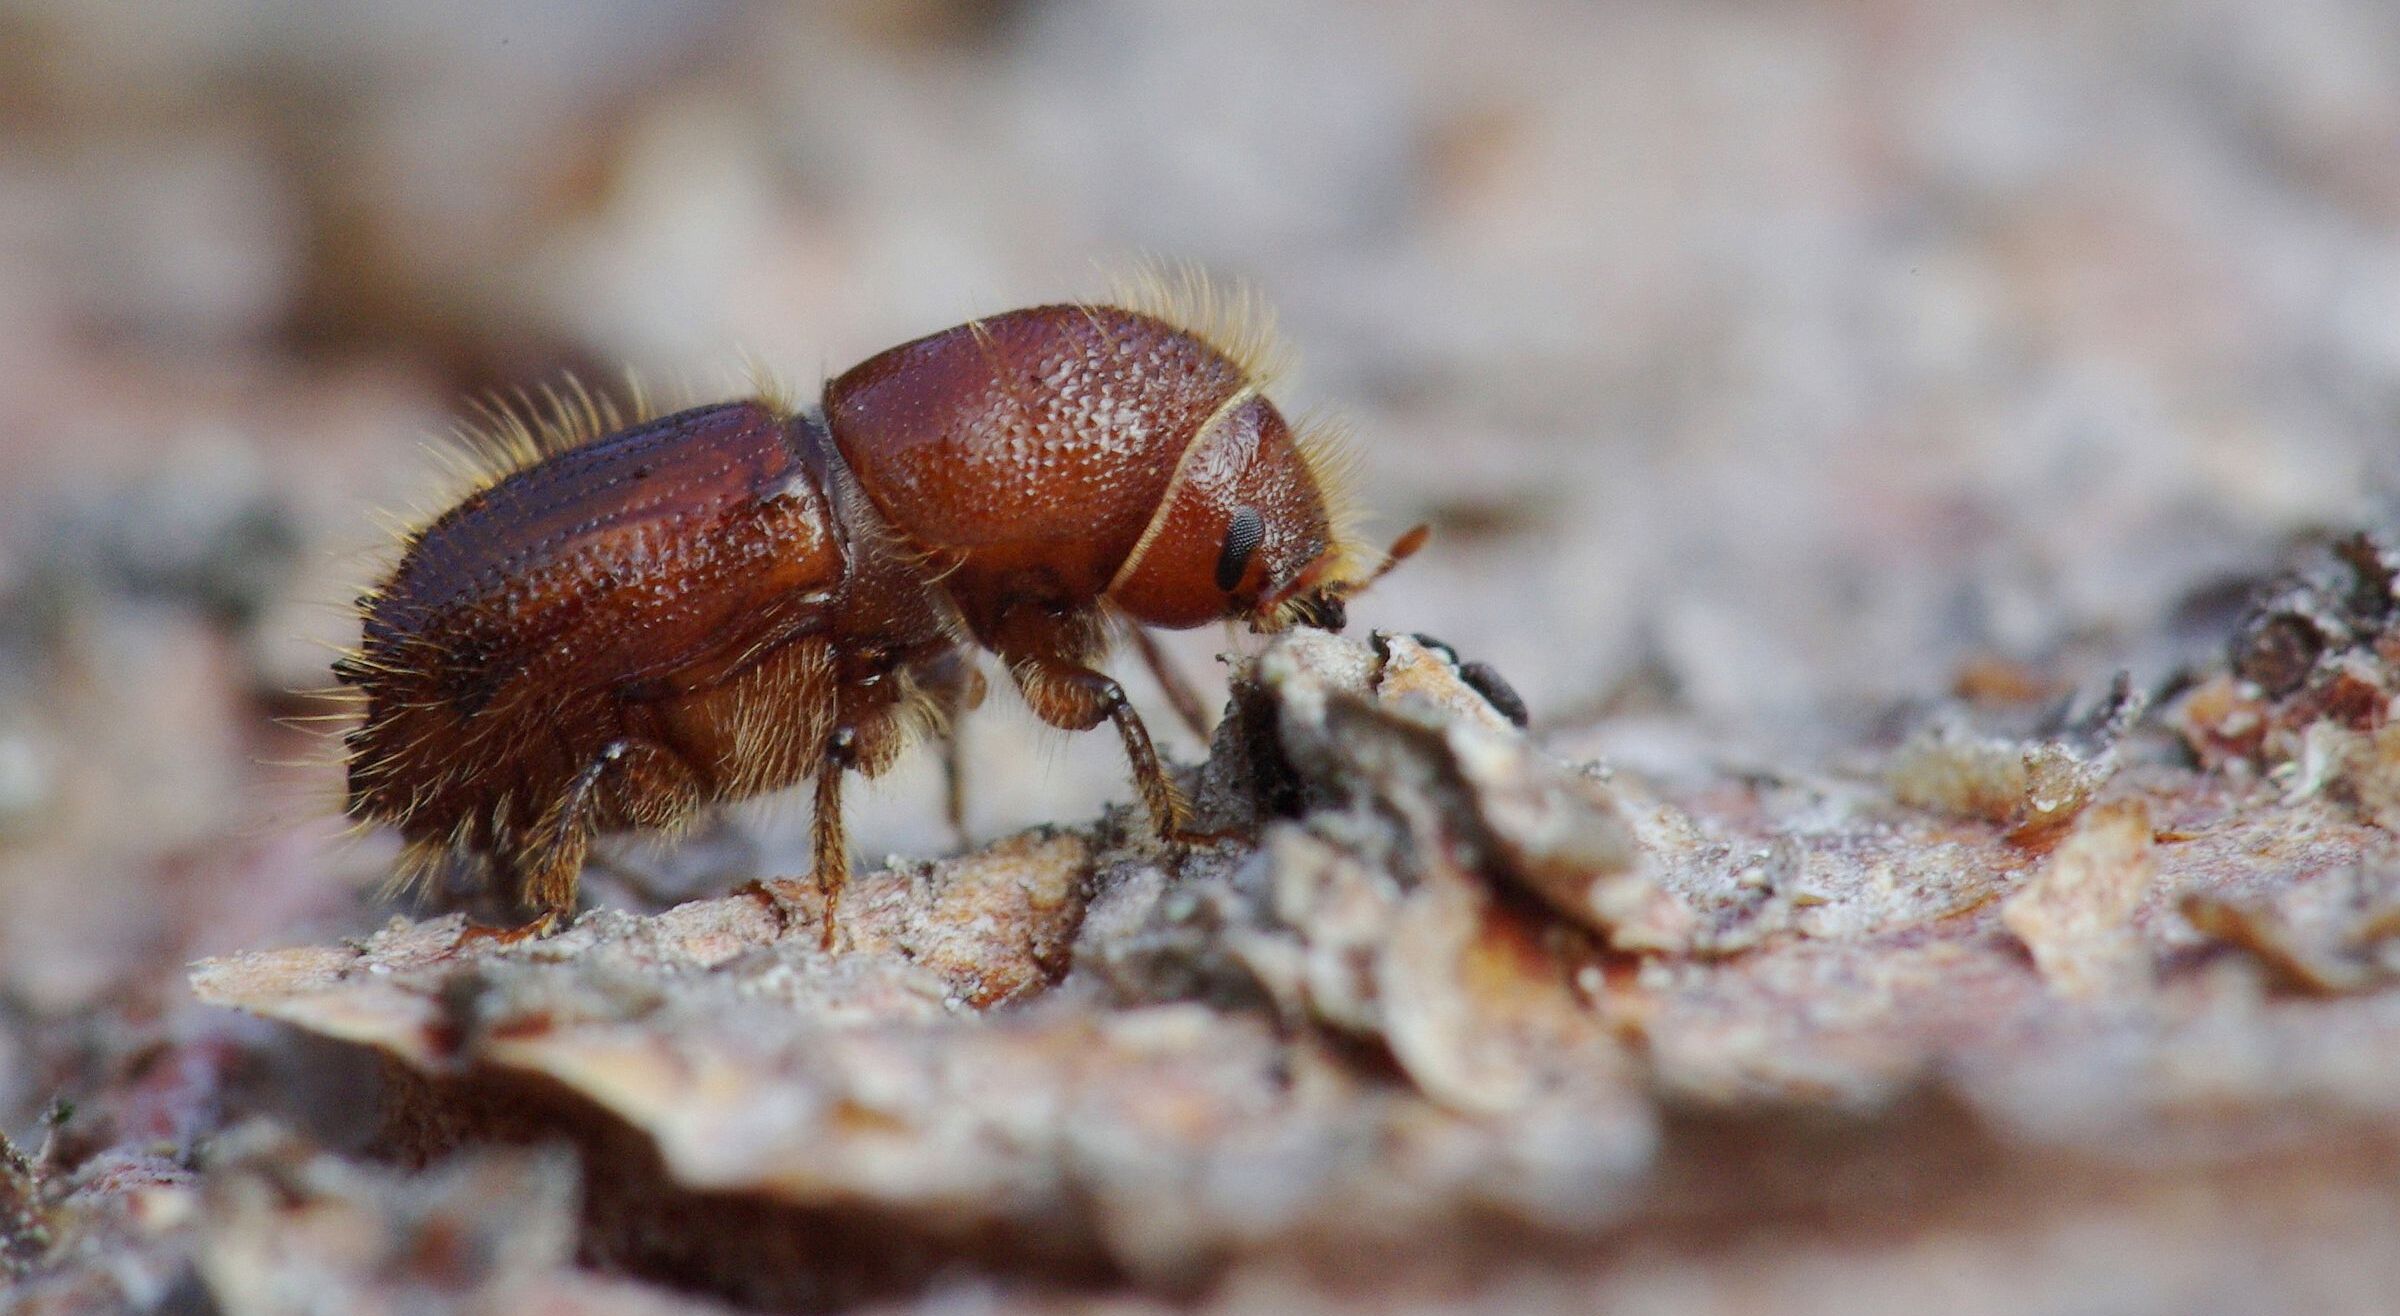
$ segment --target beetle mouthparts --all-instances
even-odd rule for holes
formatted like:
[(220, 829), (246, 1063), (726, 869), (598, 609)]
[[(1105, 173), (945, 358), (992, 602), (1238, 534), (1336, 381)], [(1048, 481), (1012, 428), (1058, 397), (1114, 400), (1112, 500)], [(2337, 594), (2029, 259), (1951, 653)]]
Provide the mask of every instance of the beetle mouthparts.
[(1403, 533), (1385, 553), (1384, 561), (1372, 572), (1358, 579), (1325, 578), (1335, 568), (1337, 554), (1330, 552), (1318, 558), (1296, 577), (1261, 600), (1252, 613), (1251, 627), (1255, 631), (1279, 629), (1285, 625), (1303, 625), (1338, 633), (1347, 625), (1347, 600), (1364, 591), (1421, 548), (1429, 536), (1429, 526), (1420, 524)]

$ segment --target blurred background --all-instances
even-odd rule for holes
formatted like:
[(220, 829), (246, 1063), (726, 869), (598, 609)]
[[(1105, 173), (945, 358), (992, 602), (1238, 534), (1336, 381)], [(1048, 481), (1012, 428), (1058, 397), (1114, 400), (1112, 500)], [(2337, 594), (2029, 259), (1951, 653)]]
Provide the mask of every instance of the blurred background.
[[(116, 1133), (176, 1143), (206, 1125), (240, 1022), (193, 1017), (180, 966), (196, 955), (372, 928), (386, 844), (342, 845), (324, 748), (273, 719), (303, 712), (385, 540), (373, 509), (404, 509), (436, 485), (423, 448), (482, 390), (622, 369), (733, 391), (745, 352), (799, 385), (974, 313), (1097, 293), (1143, 256), (1192, 261), (1265, 292), (1302, 359), (1285, 404), (1348, 418), (1382, 532), (1430, 520), (1434, 545), (1357, 606), (1358, 625), (1433, 632), (1508, 674), (1562, 747), (1662, 724), (1724, 756), (1823, 753), (1880, 733), (1895, 711), (2000, 671), (2035, 695), (2076, 689), (2121, 663), (2163, 672), (2180, 632), (2294, 536), (2375, 513), (2400, 470), (2400, 10), (2383, 0), (2200, 0), (2178, 4), (1802, 2), (859, 0), (781, 8), (699, 0), (184, 0), (156, 5), (0, 0), (0, 1128), (21, 1136), (56, 1094), (107, 1092)], [(1128, 792), (1111, 738), (1042, 736), (1004, 707), (973, 725), (976, 831), (1087, 816)], [(948, 847), (925, 758), (860, 804), (863, 858)], [(798, 810), (745, 825), (755, 866), (797, 872)], [(1181, 638), (1185, 665), (1214, 678), (1215, 631)], [(1199, 752), (1149, 700), (1174, 754)]]

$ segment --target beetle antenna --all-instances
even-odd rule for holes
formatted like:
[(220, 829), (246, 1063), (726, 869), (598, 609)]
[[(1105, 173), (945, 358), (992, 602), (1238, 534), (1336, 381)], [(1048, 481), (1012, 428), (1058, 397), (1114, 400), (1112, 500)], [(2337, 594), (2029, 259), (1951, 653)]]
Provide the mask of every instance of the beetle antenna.
[(1363, 592), (1421, 549), (1430, 536), (1430, 525), (1421, 523), (1401, 534), (1385, 552), (1383, 561), (1374, 571), (1355, 581), (1338, 583), (1331, 591), (1346, 599)]
[(1430, 525), (1421, 523), (1400, 534), (1386, 551), (1384, 560), (1374, 571), (1355, 583), (1345, 587), (1342, 592), (1346, 595), (1354, 595), (1364, 591), (1422, 548), (1430, 536)]

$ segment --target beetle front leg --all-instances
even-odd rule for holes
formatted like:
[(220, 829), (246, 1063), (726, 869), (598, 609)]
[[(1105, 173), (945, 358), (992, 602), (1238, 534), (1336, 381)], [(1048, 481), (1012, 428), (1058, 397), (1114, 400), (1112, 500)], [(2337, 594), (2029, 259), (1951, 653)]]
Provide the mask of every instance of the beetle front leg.
[(1030, 708), (1048, 724), (1067, 730), (1089, 730), (1105, 719), (1114, 724), (1123, 743), (1135, 783), (1160, 837), (1175, 844), (1206, 844), (1222, 838), (1190, 829), (1191, 807), (1167, 775), (1144, 724), (1117, 681), (1103, 673), (1066, 661), (1037, 659), (1013, 668), (1019, 688)]

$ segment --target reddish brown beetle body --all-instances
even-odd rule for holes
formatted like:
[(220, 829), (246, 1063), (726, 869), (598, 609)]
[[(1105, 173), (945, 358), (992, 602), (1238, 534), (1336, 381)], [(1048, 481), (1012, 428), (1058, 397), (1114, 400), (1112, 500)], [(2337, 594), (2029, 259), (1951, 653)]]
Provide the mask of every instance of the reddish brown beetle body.
[(560, 407), (490, 482), (410, 537), (390, 578), (364, 601), (364, 642), (335, 672), (364, 696), (365, 720), (348, 738), (351, 813), (399, 826), (417, 872), (451, 857), (479, 858), (544, 927), (572, 910), (578, 869), (596, 831), (681, 826), (705, 807), (817, 779), (816, 861), (829, 939), (846, 861), (838, 794), (843, 769), (880, 773), (921, 727), (972, 705), (982, 692), (966, 643), (996, 652), (1038, 716), (1067, 729), (1116, 724), (1161, 832), (1179, 835), (1185, 812), (1117, 683), (1094, 669), (1112, 620), (1172, 627), (1238, 617), (1263, 630), (1298, 621), (1338, 625), (1342, 599), (1364, 585), (1324, 464), (1261, 395), (1254, 368), (1160, 316), (1108, 306), (1049, 306), (991, 317), (881, 353), (827, 384), (823, 425), (760, 399), (703, 406), (623, 427), (597, 403)]

